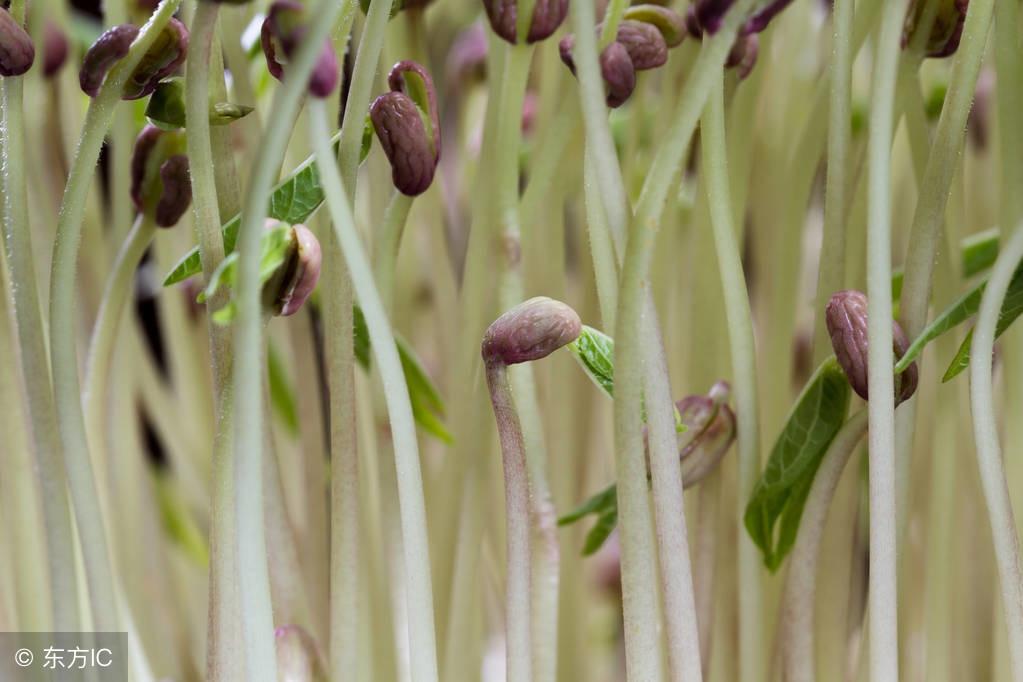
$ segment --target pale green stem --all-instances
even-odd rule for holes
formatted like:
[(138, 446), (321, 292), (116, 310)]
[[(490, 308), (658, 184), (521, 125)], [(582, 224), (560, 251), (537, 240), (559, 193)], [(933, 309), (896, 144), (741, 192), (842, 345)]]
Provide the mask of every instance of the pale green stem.
[[(846, 198), (852, 176), (849, 159), (852, 119), (851, 96), (852, 65), (854, 57), (852, 30), (855, 0), (835, 0), (832, 14), (833, 34), (827, 152), (826, 193), (823, 235), (819, 258), (816, 303), (820, 309), (831, 295), (845, 286), (845, 257), (846, 223), (848, 202)], [(830, 342), (822, 313), (818, 312), (813, 346), (815, 360), (822, 360), (830, 351)]]
[(1023, 573), (1021, 567), (1018, 536), (1004, 471), (993, 397), (993, 372), (992, 367), (993, 347), (1000, 310), (1010, 283), (1019, 264), (1023, 259), (1023, 223), (1016, 229), (998, 257), (983, 295), (972, 342), (970, 376), (970, 390), (976, 448), (982, 488), (990, 521), (1001, 588), (1001, 595), (1007, 629), (1013, 681), (1020, 682), (1023, 678)]
[(869, 141), (867, 264), (868, 326), (869, 352), (868, 358), (870, 395), (869, 408), (870, 443), (869, 463), (870, 511), (870, 569), (869, 576), (870, 612), (870, 672), (874, 682), (898, 682), (898, 654), (897, 551), (893, 357), (892, 353), (891, 250), (891, 147), (894, 125), (894, 98), (900, 48), (900, 37), (908, 0), (894, 0), (883, 12), (873, 75)]
[(619, 259), (624, 255), (626, 229), (629, 210), (622, 175), (608, 121), (603, 80), (599, 66), (597, 41), (593, 27), (596, 22), (593, 0), (581, 0), (571, 4), (572, 24), (576, 42), (573, 56), (580, 85), (580, 98), (586, 136), (588, 152), (601, 198), (603, 202), (606, 219)]
[(591, 146), (587, 144), (584, 174), (584, 198), (589, 239), (590, 243), (599, 304), (604, 328), (613, 330), (617, 301), (618, 270), (604, 206), (597, 183), (595, 166)]
[(969, 113), (972, 106), (976, 81), (984, 55), (995, 0), (974, 0), (970, 4), (959, 48), (956, 55), (945, 103), (933, 137), (934, 141), (920, 185), (920, 191), (909, 239), (910, 247), (906, 255), (905, 276), (901, 299), (900, 314), (905, 332), (910, 339), (917, 337), (926, 322), (931, 280), (948, 194), (957, 168)]
[[(324, 260), (322, 290), (332, 292), (323, 300), (324, 347), (329, 398), (331, 477), (331, 543), (330, 666), (333, 679), (343, 679), (359, 666), (360, 593), (359, 462), (357, 445), (352, 282), (336, 232), (329, 229), (323, 240)], [(354, 199), (364, 121), (391, 3), (385, 0), (376, 0), (371, 6), (357, 55), (340, 135), (339, 152), (343, 185)], [(358, 11), (356, 2), (350, 0), (343, 3), (333, 38), (340, 61), (348, 47), (353, 20)]]
[(531, 558), (530, 489), (523, 434), (508, 381), (508, 367), (499, 363), (487, 364), (486, 371), (491, 400), (501, 442), (504, 470), (507, 533), (506, 618), (506, 679), (510, 682), (529, 682), (533, 681), (531, 630)]
[(394, 300), (395, 272), (401, 239), (414, 198), (394, 190), (384, 215), (383, 225), (380, 231), (380, 238), (373, 243), (373, 262), (381, 297), (389, 313), (393, 315)]
[(786, 682), (813, 682), (816, 678), (814, 639), (814, 617), (818, 561), (827, 518), (840, 478), (851, 455), (867, 430), (868, 422), (868, 410), (860, 410), (846, 422), (829, 445), (814, 477), (803, 511), (795, 543), (788, 561), (789, 566), (784, 585), (781, 622), (782, 634), (783, 678)]
[(82, 231), (82, 215), (102, 143), (109, 127), (123, 88), (131, 73), (178, 7), (179, 0), (163, 0), (147, 23), (140, 31), (127, 56), (111, 70), (97, 96), (90, 104), (61, 205), (51, 267), (50, 304), (50, 349), (57, 419), (87, 575), (94, 628), (103, 631), (118, 631), (117, 605), (105, 527), (97, 493), (83, 417), (75, 343), (75, 276)]
[[(683, 498), (682, 475), (675, 421), (674, 405), (668, 380), (669, 372), (662, 345), (658, 342), (643, 344), (647, 354), (644, 393), (649, 427), (648, 438), (653, 504), (662, 590), (664, 626), (667, 643), (668, 679), (674, 682), (699, 682), (703, 679), (697, 615)], [(648, 319), (652, 321), (656, 316), (652, 296), (645, 299)], [(660, 337), (656, 324), (647, 324), (656, 331), (656, 338)]]
[[(557, 631), (560, 553), (557, 541), (556, 519), (546, 475), (547, 455), (542, 431), (541, 414), (531, 365), (521, 365), (508, 371), (522, 420), (516, 415), (516, 426), (523, 443), (528, 490), (527, 527), (531, 516), (538, 535), (538, 551), (533, 552), (531, 534), (525, 534), (527, 576), (525, 597), (532, 603), (524, 606), (517, 603), (523, 595), (513, 595), (513, 587), (520, 588), (521, 584), (513, 585), (512, 571), (518, 570), (521, 557), (512, 558), (509, 553), (508, 600), (508, 671), (536, 682), (553, 682), (557, 673)], [(502, 253), (499, 300), (502, 309), (507, 309), (520, 302), (524, 296), (522, 277), (519, 181), (519, 164), (521, 141), (521, 115), (534, 48), (530, 46), (517, 45), (507, 47), (499, 97), (494, 165), (498, 215), (500, 220)], [(512, 651), (512, 638), (518, 646), (528, 646), (525, 651), (531, 660), (522, 663)], [(520, 520), (509, 517), (509, 541)], [(526, 632), (513, 632), (512, 628), (523, 625), (524, 618)], [(509, 380), (494, 377), (499, 385)], [(502, 444), (508, 435), (501, 434)], [(506, 425), (499, 419), (499, 428)], [(510, 451), (505, 447), (506, 459)]]
[[(262, 341), (259, 263), (262, 227), (267, 211), (267, 200), (294, 121), (310, 75), (340, 7), (337, 3), (321, 0), (309, 8), (309, 26), (306, 38), (291, 61), (283, 83), (277, 91), (267, 127), (246, 192), (238, 236), (238, 282), (236, 292), (237, 313), (233, 338), (234, 361), (233, 369), (235, 514), (237, 521), (238, 581), (247, 680), (276, 680), (276, 656), (274, 648), (274, 624), (271, 603), (263, 517), (262, 427), (261, 352)], [(324, 130), (322, 142), (329, 147), (329, 136)]]
[(387, 401), (393, 436), (404, 554), (409, 635), (410, 668), (414, 682), (436, 682), (437, 670), (431, 575), (422, 480), (412, 409), (393, 335), (360, 240), (329, 142), (329, 128), (323, 102), (316, 101), (309, 104), (317, 162), (326, 191), (327, 201), (336, 234), (352, 277), (353, 286), (364, 313)]
[(355, 182), (359, 162), (365, 118), (393, 0), (371, 0), (353, 69), (352, 78), (342, 122), (338, 157), (343, 185), (354, 200)]
[[(653, 246), (670, 188), (681, 170), (683, 159), (706, 99), (717, 81), (740, 23), (754, 4), (751, 0), (742, 0), (730, 11), (720, 32), (706, 43), (683, 91), (681, 108), (650, 169), (628, 239), (621, 278), (618, 310), (616, 314), (615, 438), (622, 555), (622, 580), (627, 672), (630, 680), (659, 680), (662, 675), (661, 650), (657, 615), (655, 549), (651, 541), (652, 532), (642, 439), (641, 399), (644, 374), (644, 300)], [(740, 645), (747, 670), (745, 679), (754, 679), (760, 669), (759, 636), (760, 604), (758, 583), (741, 584), (743, 623), (750, 628), (740, 633)], [(756, 567), (756, 551), (747, 537), (739, 542), (750, 543), (750, 557), (740, 554), (740, 564), (747, 559), (750, 566)], [(749, 490), (759, 469), (759, 462), (747, 463), (751, 470)], [(747, 486), (740, 486), (743, 497)]]
[[(52, 598), (52, 623), (55, 630), (74, 631), (80, 629), (81, 620), (78, 611), (78, 591), (75, 568), (75, 543), (67, 494), (64, 466), (60, 458), (61, 445), (55, 429), (56, 417), (50, 382), (46, 335), (42, 318), (34, 264), (27, 202), (23, 99), (24, 77), (2, 78), (3, 116), (3, 228), (4, 250), (11, 287), (17, 335), (17, 356), (20, 360), (21, 381), (24, 387), (35, 464), (38, 468), (46, 536), (49, 582)], [(10, 7), (11, 16), (20, 22), (24, 19), (25, 3), (15, 0)]]
[[(737, 435), (740, 475), (737, 517), (741, 519), (753, 488), (750, 483), (759, 473), (760, 452), (759, 441), (759, 415), (755, 342), (751, 311), (734, 222), (728, 177), (723, 91), (723, 81), (719, 81), (709, 99), (702, 126), (703, 144), (702, 168), (708, 195), (708, 201), (723, 293), (736, 401)], [(745, 564), (740, 558), (739, 569), (741, 586), (757, 584), (759, 577), (759, 564)], [(744, 540), (750, 540), (745, 533), (739, 533)]]
[[(240, 678), (244, 671), (236, 662), (241, 655), (240, 615), (238, 609), (236, 523), (233, 501), (235, 497), (231, 440), (231, 328), (213, 322), (212, 313), (226, 303), (227, 291), (220, 291), (207, 301), (207, 329), (213, 375), (213, 387), (216, 424), (213, 440), (212, 484), (208, 613), (207, 673), (212, 679), (224, 682)], [(186, 116), (188, 123), (187, 147), (192, 185), (193, 220), (205, 282), (209, 280), (225, 256), (209, 121), (210, 60), (219, 11), (219, 2), (198, 2), (191, 27), (190, 48), (186, 64)]]
[(601, 50), (606, 47), (615, 40), (618, 28), (630, 3), (626, 0), (610, 0), (603, 18), (599, 42), (599, 47)]
[(133, 292), (135, 272), (155, 234), (156, 226), (152, 220), (144, 214), (139, 214), (118, 253), (108, 278), (90, 340), (85, 375), (84, 396), (87, 432), (94, 443), (103, 451), (106, 443), (105, 432), (111, 370), (121, 322), (123, 318), (126, 303)]

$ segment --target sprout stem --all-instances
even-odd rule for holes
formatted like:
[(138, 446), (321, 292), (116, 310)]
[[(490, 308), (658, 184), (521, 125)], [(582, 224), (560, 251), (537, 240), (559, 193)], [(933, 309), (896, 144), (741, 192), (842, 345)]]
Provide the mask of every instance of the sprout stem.
[(860, 410), (845, 423), (830, 444), (815, 475), (808, 495), (794, 546), (790, 557), (783, 595), (782, 635), (783, 679), (787, 682), (813, 682), (816, 678), (814, 643), (814, 616), (817, 570), (827, 517), (835, 491), (849, 458), (866, 431), (868, 423), (868, 410)]
[(50, 304), (50, 350), (57, 421), (82, 549), (94, 626), (98, 631), (118, 631), (117, 603), (110, 554), (87, 441), (81, 399), (75, 343), (75, 274), (82, 232), (82, 217), (88, 192), (103, 141), (129, 76), (176, 10), (180, 0), (163, 0), (145, 26), (141, 29), (128, 54), (109, 73), (97, 96), (89, 106), (61, 205), (51, 267)]
[[(78, 610), (78, 590), (74, 566), (75, 544), (67, 495), (65, 472), (60, 457), (61, 445), (55, 429), (56, 421), (55, 409), (50, 387), (50, 370), (47, 359), (47, 339), (41, 314), (27, 203), (26, 172), (28, 168), (25, 151), (23, 101), (24, 77), (7, 77), (2, 79), (3, 129), (2, 141), (3, 197), (3, 240), (17, 335), (16, 355), (20, 360), (21, 381), (24, 387), (33, 453), (39, 477), (52, 603), (52, 627), (58, 631), (79, 631), (81, 622)], [(13, 0), (10, 11), (17, 22), (24, 20), (25, 6), (24, 0)]]
[(503, 363), (490, 362), (486, 369), (487, 380), (502, 447), (505, 485), (507, 534), (506, 619), (506, 661), (508, 682), (529, 682), (533, 679), (532, 666), (530, 579), (531, 561), (530, 489), (523, 434), (508, 380), (508, 369)]
[(1013, 681), (1020, 682), (1023, 678), (1023, 584), (1017, 532), (1002, 461), (993, 399), (992, 361), (994, 340), (1002, 303), (1017, 267), (1023, 259), (1023, 224), (1019, 224), (996, 261), (983, 295), (972, 342), (970, 377), (970, 388), (975, 440), (982, 487), (990, 521), (1001, 587), (1002, 602), (1007, 629)]
[(995, 0), (973, 0), (969, 7), (946, 98), (933, 138), (933, 142), (924, 175), (919, 184), (920, 190), (908, 243), (912, 246), (907, 250), (904, 283), (901, 298), (900, 313), (903, 327), (909, 339), (915, 339), (926, 322), (932, 275), (947, 199), (956, 171), (979, 72), (986, 49), (987, 39)]
[(867, 259), (869, 365), (870, 485), (870, 662), (871, 678), (877, 682), (894, 682), (898, 681), (897, 572), (897, 543), (895, 481), (894, 385), (892, 345), (891, 260), (891, 146), (894, 124), (894, 102), (902, 26), (908, 4), (907, 0), (894, 0), (887, 5), (882, 16), (873, 76), (872, 104), (870, 112)]
[[(757, 396), (756, 350), (750, 305), (734, 224), (728, 174), (724, 106), (724, 79), (720, 79), (711, 93), (703, 119), (703, 162), (711, 219), (724, 299), (736, 399), (737, 433), (739, 465), (738, 519), (742, 517), (758, 472), (760, 459), (759, 434), (760, 417)], [(759, 564), (739, 559), (740, 585), (746, 588), (758, 584)], [(740, 532), (740, 557), (744, 546), (751, 538)], [(753, 596), (752, 589), (748, 599), (760, 598)]]
[[(340, 8), (338, 3), (321, 0), (309, 8), (309, 29), (276, 94), (269, 121), (246, 191), (238, 236), (238, 284), (236, 293), (237, 311), (233, 343), (234, 357), (233, 376), (235, 509), (238, 541), (238, 578), (247, 680), (265, 681), (276, 680), (276, 657), (274, 647), (274, 633), (263, 517), (263, 436), (261, 347), (263, 334), (259, 271), (261, 228), (267, 212), (267, 200), (301, 100), (307, 89), (308, 79)], [(323, 131), (323, 142), (328, 145), (329, 136)]]
[(374, 268), (377, 274), (377, 283), (382, 299), (389, 314), (393, 314), (394, 300), (395, 270), (402, 236), (413, 201), (413, 197), (408, 196), (394, 189), (386, 210), (379, 239), (374, 242), (373, 255)]
[(356, 294), (362, 306), (384, 388), (393, 436), (405, 564), (406, 592), (412, 679), (416, 682), (437, 682), (437, 670), (431, 574), (421, 471), (411, 404), (392, 332), (360, 240), (329, 142), (329, 130), (324, 103), (313, 100), (310, 109), (317, 162), (326, 191), (327, 202), (338, 241), (349, 269)]
[[(852, 64), (854, 57), (853, 38), (854, 0), (835, 0), (832, 16), (833, 53), (830, 72), (831, 77), (827, 153), (826, 194), (823, 236), (820, 252), (816, 301), (818, 310), (822, 310), (824, 304), (834, 292), (842, 289), (845, 284), (845, 228), (848, 204), (846, 196), (850, 184), (849, 155), (852, 121), (851, 94)], [(816, 362), (823, 359), (829, 351), (830, 344), (823, 315), (817, 315), (813, 348)]]
[(100, 453), (106, 451), (106, 440), (105, 435), (110, 373), (121, 322), (124, 317), (125, 304), (133, 292), (134, 277), (136, 269), (155, 234), (156, 225), (144, 212), (137, 216), (118, 253), (107, 281), (90, 341), (86, 365), (84, 397), (87, 432)]

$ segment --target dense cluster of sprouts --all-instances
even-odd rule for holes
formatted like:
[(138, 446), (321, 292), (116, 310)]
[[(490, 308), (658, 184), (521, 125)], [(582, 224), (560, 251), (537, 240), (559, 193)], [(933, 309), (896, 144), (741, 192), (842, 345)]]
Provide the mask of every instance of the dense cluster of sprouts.
[(1023, 324), (1023, 88), (1023, 20), (1016, 0), (125, 0), (10, 0), (0, 7), (0, 219), (0, 633), (125, 633), (117, 661), (132, 682), (339, 682), (772, 681), (1023, 680), (1023, 574), (1014, 511), (1023, 501)]

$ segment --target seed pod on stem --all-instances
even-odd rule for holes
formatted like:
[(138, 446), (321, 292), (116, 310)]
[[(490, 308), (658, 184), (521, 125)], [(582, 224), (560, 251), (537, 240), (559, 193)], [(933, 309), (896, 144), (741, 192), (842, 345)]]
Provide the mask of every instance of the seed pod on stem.
[(191, 185), (188, 160), (184, 153), (185, 146), (184, 135), (179, 132), (169, 132), (147, 124), (136, 139), (131, 162), (131, 197), (137, 209), (153, 218), (156, 225), (162, 227), (171, 227), (178, 222), (191, 203)]
[(664, 38), (667, 47), (672, 48), (676, 47), (683, 41), (687, 31), (685, 20), (680, 14), (670, 8), (654, 4), (641, 4), (631, 6), (625, 11), (624, 19), (641, 22), (652, 25), (658, 29)]
[(726, 402), (731, 388), (723, 381), (715, 384), (708, 395), (687, 396), (675, 404), (681, 419), (689, 430), (680, 436), (680, 454), (683, 476), (683, 485), (687, 488), (697, 484), (716, 469), (722, 459), (736, 439), (736, 416)]
[(652, 24), (640, 21), (626, 19), (621, 22), (617, 32), (615, 41), (625, 47), (633, 64), (635, 70), (647, 70), (659, 67), (666, 63), (668, 46), (663, 35), (659, 29)]
[[(869, 400), (868, 379), (868, 368), (867, 297), (861, 292), (850, 289), (833, 294), (826, 308), (826, 325), (831, 338), (836, 357), (854, 391), (864, 400)], [(918, 383), (918, 367), (914, 362), (908, 369), (897, 377), (895, 392), (896, 405), (910, 398), (915, 391)], [(909, 344), (900, 325), (893, 320), (893, 350), (896, 360), (904, 354)]]
[[(970, 0), (942, 0), (925, 43), (925, 56), (932, 58), (943, 58), (953, 55), (957, 50), (961, 39)], [(914, 0), (907, 13), (903, 31), (902, 43), (903, 49), (912, 43), (926, 3), (921, 0)]]
[(292, 227), (291, 241), (293, 246), (282, 268), (284, 274), (276, 291), (273, 305), (274, 313), (280, 316), (289, 316), (298, 312), (315, 288), (321, 272), (322, 254), (320, 245), (316, 237), (306, 226), (299, 224)]
[[(307, 31), (304, 5), (296, 0), (274, 0), (261, 27), (261, 45), (269, 71), (278, 81), (284, 78), (284, 63), (294, 56)], [(339, 68), (335, 52), (329, 40), (325, 41), (309, 80), (309, 93), (316, 97), (327, 97), (336, 89), (339, 79)]]
[(542, 359), (577, 338), (581, 331), (581, 322), (575, 311), (565, 304), (545, 297), (538, 297), (526, 301), (508, 311), (491, 324), (484, 336), (481, 349), (486, 371), (487, 380), (501, 444), (506, 496), (507, 549), (506, 630), (507, 678), (509, 682), (527, 682), (532, 679), (531, 583), (530, 576), (532, 564), (530, 498), (530, 487), (523, 434), (508, 380), (507, 369), (509, 365)]
[(43, 36), (43, 75), (47, 78), (51, 78), (56, 75), (66, 62), (69, 51), (69, 43), (65, 34), (54, 22), (47, 20), (44, 25)]
[(435, 91), (432, 79), (423, 67), (412, 61), (401, 61), (392, 68), (388, 80), (391, 91), (377, 98), (370, 107), (370, 119), (392, 168), (392, 177), (395, 187), (405, 195), (416, 196), (426, 191), (432, 182), (440, 158), (441, 138)]
[(0, 76), (7, 77), (19, 76), (27, 72), (33, 64), (35, 55), (35, 47), (30, 37), (23, 27), (14, 19), (6, 9), (0, 8)]
[(759, 37), (754, 33), (738, 36), (729, 54), (725, 64), (725, 68), (735, 68), (740, 80), (744, 80), (752, 71), (757, 61), (759, 50)]
[[(129, 100), (140, 99), (151, 94), (163, 79), (173, 75), (184, 62), (187, 52), (189, 34), (184, 25), (175, 18), (171, 18), (151, 47), (143, 56), (125, 84), (121, 99)], [(79, 82), (82, 90), (91, 97), (96, 97), (109, 70), (119, 61), (126, 56), (139, 31), (138, 27), (130, 24), (122, 24), (110, 28), (99, 37), (86, 53), (79, 74)]]
[[(612, 108), (617, 108), (626, 102), (634, 90), (636, 83), (636, 69), (626, 47), (616, 40), (603, 49), (599, 57), (599, 64), (606, 91), (606, 104)], [(575, 68), (572, 52), (574, 45), (574, 37), (570, 35), (562, 39), (559, 44), (560, 55), (562, 60), (574, 74)]]
[[(557, 30), (567, 15), (569, 5), (568, 0), (536, 0), (525, 42), (531, 44), (548, 38)], [(492, 28), (499, 37), (512, 44), (519, 43), (517, 18), (518, 0), (482, 0)]]

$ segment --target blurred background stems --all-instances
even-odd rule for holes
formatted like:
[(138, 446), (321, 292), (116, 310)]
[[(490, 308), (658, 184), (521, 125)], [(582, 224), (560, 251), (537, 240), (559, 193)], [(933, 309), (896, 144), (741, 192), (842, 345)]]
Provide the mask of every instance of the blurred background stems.
[[(13, 130), (24, 130), (24, 76), (2, 78), (3, 127), (3, 229), (6, 283), (11, 291), (17, 342), (13, 345), (21, 364), (19, 381), (7, 383), (23, 385), (30, 430), (32, 453), (37, 468), (44, 523), (51, 613), (46, 620), (55, 629), (76, 631), (81, 626), (74, 556), (75, 544), (59, 437), (56, 431), (55, 409), (49, 383), (46, 335), (41, 314), (27, 203), (25, 137), (20, 134), (9, 134)], [(23, 24), (25, 16), (25, 1), (13, 0), (9, 10), (14, 20)]]
[(118, 631), (116, 588), (107, 539), (107, 529), (103, 517), (86, 436), (80, 393), (75, 345), (75, 320), (74, 309), (76, 264), (82, 233), (82, 218), (89, 187), (104, 138), (109, 128), (124, 85), (134, 69), (178, 7), (178, 0), (164, 0), (138, 35), (127, 55), (111, 70), (97, 96), (91, 101), (83, 127), (81, 140), (72, 164), (59, 215), (51, 269), (50, 300), (50, 352), (58, 428), (61, 438), (69, 485), (74, 506), (90, 598), (93, 626), (102, 631)]

